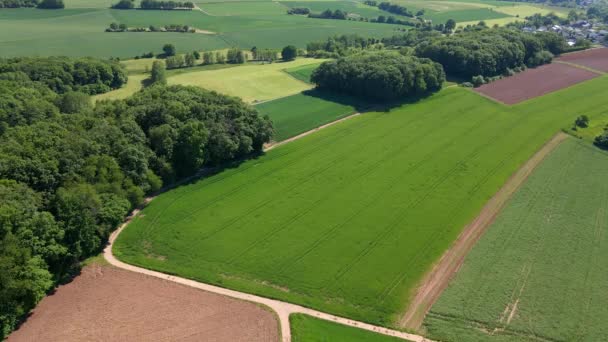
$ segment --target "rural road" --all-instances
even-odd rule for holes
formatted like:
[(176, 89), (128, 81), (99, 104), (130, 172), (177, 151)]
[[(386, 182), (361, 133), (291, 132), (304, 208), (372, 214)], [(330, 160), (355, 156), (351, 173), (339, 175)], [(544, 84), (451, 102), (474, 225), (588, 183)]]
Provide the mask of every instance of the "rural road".
[(297, 313), (306, 314), (321, 319), (374, 332), (385, 335), (392, 336), (416, 342), (434, 342), (421, 336), (407, 333), (365, 323), (329, 314), (289, 303), (232, 290), (196, 281), (166, 274), (142, 268), (124, 263), (118, 260), (112, 253), (112, 247), (116, 239), (122, 231), (126, 228), (128, 224), (140, 211), (136, 209), (127, 220), (115, 231), (111, 235), (109, 239), (109, 243), (104, 250), (104, 258), (112, 265), (127, 270), (170, 281), (202, 290), (238, 299), (261, 304), (273, 310), (278, 315), (282, 339), (285, 342), (291, 342), (291, 333), (289, 321), (289, 315)]

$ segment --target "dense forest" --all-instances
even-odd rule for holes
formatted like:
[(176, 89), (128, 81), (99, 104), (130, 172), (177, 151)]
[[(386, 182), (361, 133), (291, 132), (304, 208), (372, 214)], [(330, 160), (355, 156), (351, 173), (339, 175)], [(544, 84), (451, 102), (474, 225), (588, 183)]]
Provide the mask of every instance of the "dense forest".
[(159, 190), (163, 185), (195, 174), (202, 166), (215, 166), (259, 152), (273, 134), (270, 119), (260, 117), (255, 109), (238, 99), (193, 87), (154, 85), (125, 100), (100, 102), (94, 107), (87, 93), (125, 83), (124, 71), (115, 63), (90, 59), (44, 58), (0, 60), (0, 194), (0, 338), (5, 337), (16, 325), (54, 285), (65, 280), (78, 269), (79, 261), (100, 251), (108, 237), (131, 209), (141, 204), (145, 196)]
[(551, 33), (546, 33), (533, 35), (512, 29), (500, 29), (496, 28), (463, 32), (449, 37), (438, 37), (420, 42), (416, 45), (415, 52), (416, 56), (429, 58), (443, 65), (447, 73), (467, 78), (479, 75), (489, 77), (504, 74), (510, 69), (518, 68), (524, 65), (531, 67), (550, 62), (554, 54), (559, 54), (566, 49), (565, 41), (561, 36)]
[(32, 7), (36, 7), (42, 9), (61, 9), (65, 7), (63, 0), (0, 0), (0, 8), (11, 8)]
[(428, 59), (402, 55), (396, 52), (388, 51), (380, 51), (378, 52), (366, 52), (341, 58), (321, 64), (313, 73), (311, 79), (320, 89), (325, 89), (337, 92), (341, 92), (374, 100), (395, 100), (414, 95), (420, 95), (430, 92), (439, 90), (445, 80), (445, 76), (442, 66)]

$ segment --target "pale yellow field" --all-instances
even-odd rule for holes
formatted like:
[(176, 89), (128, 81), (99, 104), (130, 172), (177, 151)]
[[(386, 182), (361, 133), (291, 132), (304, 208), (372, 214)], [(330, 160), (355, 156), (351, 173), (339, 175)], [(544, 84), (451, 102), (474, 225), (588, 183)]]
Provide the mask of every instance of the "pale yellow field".
[(168, 84), (176, 84), (197, 86), (229, 95), (240, 97), (246, 102), (252, 103), (270, 100), (295, 94), (313, 88), (311, 85), (294, 78), (281, 70), (299, 66), (318, 63), (323, 60), (308, 58), (302, 58), (292, 62), (280, 63), (248, 65), (225, 69), (200, 71), (173, 76), (168, 78)]
[(137, 92), (143, 87), (142, 82), (150, 76), (146, 74), (139, 74), (135, 75), (130, 75), (127, 84), (121, 88), (116, 90), (111, 91), (107, 93), (98, 95), (92, 97), (93, 102), (108, 99), (113, 100), (124, 99)]
[(494, 7), (493, 10), (499, 12), (514, 16), (519, 15), (520, 18), (524, 18), (539, 13), (543, 15), (553, 12), (559, 16), (567, 16), (568, 10), (564, 9), (542, 6), (525, 5), (517, 5), (513, 6), (506, 6)]

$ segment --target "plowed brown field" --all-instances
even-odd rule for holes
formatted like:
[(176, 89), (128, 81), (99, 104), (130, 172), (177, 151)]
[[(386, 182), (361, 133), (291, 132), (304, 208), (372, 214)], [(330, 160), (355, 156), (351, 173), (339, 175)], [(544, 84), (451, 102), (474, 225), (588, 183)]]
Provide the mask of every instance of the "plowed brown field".
[(279, 341), (279, 327), (274, 315), (258, 305), (191, 288), (163, 280), (109, 266), (92, 265), (84, 269), (82, 274), (69, 284), (62, 286), (54, 294), (44, 298), (25, 323), (8, 338), (8, 342), (29, 341), (167, 341)]
[(597, 48), (573, 53), (565, 54), (556, 60), (560, 61), (577, 64), (586, 67), (604, 72), (608, 72), (608, 48)]
[(509, 77), (484, 85), (475, 89), (475, 91), (486, 96), (506, 104), (514, 104), (552, 92), (556, 91), (599, 76), (600, 75), (591, 71), (561, 63), (553, 63), (524, 71), (513, 76)]

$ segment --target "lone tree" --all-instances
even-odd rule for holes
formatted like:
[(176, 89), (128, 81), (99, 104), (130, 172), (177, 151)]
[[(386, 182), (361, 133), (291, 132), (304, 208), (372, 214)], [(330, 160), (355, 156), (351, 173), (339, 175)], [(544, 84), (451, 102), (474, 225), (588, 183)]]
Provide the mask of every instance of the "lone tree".
[(575, 126), (577, 127), (584, 128), (588, 127), (589, 119), (586, 115), (581, 115), (580, 117), (579, 115), (575, 121)]
[(294, 60), (297, 56), (297, 49), (296, 47), (292, 45), (288, 45), (282, 49), (281, 55), (283, 59), (283, 60), (288, 61)]
[(152, 66), (151, 75), (151, 83), (154, 84), (159, 84), (164, 85), (168, 82), (166, 82), (165, 66), (162, 61), (154, 61)]
[(163, 51), (166, 57), (173, 56), (176, 54), (176, 49), (174, 45), (172, 44), (165, 44), (163, 47)]
[(445, 24), (444, 29), (446, 33), (450, 33), (456, 28), (456, 24), (455, 20), (451, 19), (448, 19)]

